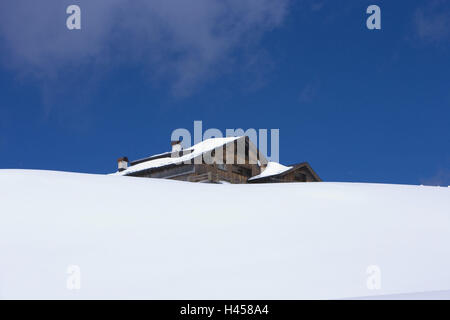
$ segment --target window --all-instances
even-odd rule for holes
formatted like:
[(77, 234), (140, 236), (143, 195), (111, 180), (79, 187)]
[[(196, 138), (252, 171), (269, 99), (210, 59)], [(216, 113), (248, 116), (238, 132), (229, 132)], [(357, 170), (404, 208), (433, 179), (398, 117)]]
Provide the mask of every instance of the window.
[(302, 173), (296, 173), (295, 176), (295, 180), (301, 182), (306, 182), (306, 175)]
[(252, 173), (251, 169), (239, 166), (234, 166), (233, 168), (233, 172), (244, 176), (249, 177), (253, 174)]

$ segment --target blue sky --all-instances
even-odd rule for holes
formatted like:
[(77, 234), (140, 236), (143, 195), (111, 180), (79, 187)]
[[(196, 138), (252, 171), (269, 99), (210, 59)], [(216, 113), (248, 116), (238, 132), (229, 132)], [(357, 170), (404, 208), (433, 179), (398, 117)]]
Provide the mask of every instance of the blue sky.
[[(204, 128), (258, 128), (280, 128), (280, 161), (284, 164), (308, 161), (324, 181), (338, 181), (446, 185), (450, 185), (450, 58), (450, 3), (443, 1), (339, 1), (201, 0), (190, 2), (179, 0), (131, 1), (127, 0), (91, 1), (42, 0), (40, 9), (26, 0), (4, 0), (0, 5), (0, 168), (46, 169), (93, 173), (115, 172), (117, 157), (125, 155), (132, 159), (169, 150), (171, 132), (178, 127), (193, 130), (193, 120), (202, 120)], [(66, 7), (77, 3), (82, 9), (82, 30), (70, 31), (65, 27)], [(366, 7), (375, 3), (381, 7), (382, 30), (366, 29)]]

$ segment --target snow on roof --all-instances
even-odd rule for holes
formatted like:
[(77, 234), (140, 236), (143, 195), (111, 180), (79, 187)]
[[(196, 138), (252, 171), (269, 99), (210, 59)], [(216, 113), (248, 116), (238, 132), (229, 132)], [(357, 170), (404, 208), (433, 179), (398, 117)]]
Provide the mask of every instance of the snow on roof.
[(247, 180), (252, 180), (271, 176), (280, 174), (289, 170), (293, 168), (293, 167), (284, 166), (279, 163), (275, 162), (268, 162), (266, 169), (260, 174), (252, 177)]
[(228, 137), (224, 138), (213, 138), (207, 139), (189, 148), (183, 150), (182, 152), (188, 152), (180, 157), (168, 157), (160, 158), (143, 162), (129, 167), (123, 171), (114, 173), (113, 175), (126, 175), (137, 172), (145, 170), (175, 164), (179, 164), (191, 160), (200, 155), (222, 146), (228, 143), (238, 139), (242, 137)]

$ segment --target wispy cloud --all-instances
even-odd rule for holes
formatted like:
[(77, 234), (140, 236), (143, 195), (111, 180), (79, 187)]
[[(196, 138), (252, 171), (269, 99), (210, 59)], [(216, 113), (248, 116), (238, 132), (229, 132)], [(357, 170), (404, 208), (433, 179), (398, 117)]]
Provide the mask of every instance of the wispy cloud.
[(317, 79), (315, 79), (305, 85), (301, 90), (299, 96), (299, 102), (302, 103), (311, 103), (316, 97), (319, 91), (320, 87), (320, 81)]
[(447, 1), (437, 0), (427, 2), (427, 4), (417, 9), (414, 16), (414, 23), (417, 37), (424, 41), (435, 43), (446, 42), (450, 41), (450, 7)]
[(420, 180), (421, 183), (425, 185), (436, 186), (450, 186), (450, 170), (448, 169), (442, 169), (442, 168), (438, 170), (434, 176)]
[(319, 11), (323, 8), (325, 3), (320, 1), (315, 1), (310, 4), (311, 8), (311, 11)]
[[(289, 0), (198, 0), (194, 1), (176, 0), (80, 0), (76, 1), (60, 0), (39, 0), (39, 7), (34, 0), (3, 0), (0, 5), (0, 47), (2, 47), (1, 62), (19, 72), (37, 79), (58, 79), (62, 73), (90, 65), (106, 67), (127, 63), (137, 64), (152, 77), (167, 80), (175, 93), (183, 95), (188, 93), (201, 83), (223, 71), (234, 61), (234, 54), (237, 49), (257, 50), (260, 37), (266, 32), (281, 25), (286, 14)], [(82, 31), (68, 31), (65, 26), (67, 5), (77, 3), (82, 9)]]

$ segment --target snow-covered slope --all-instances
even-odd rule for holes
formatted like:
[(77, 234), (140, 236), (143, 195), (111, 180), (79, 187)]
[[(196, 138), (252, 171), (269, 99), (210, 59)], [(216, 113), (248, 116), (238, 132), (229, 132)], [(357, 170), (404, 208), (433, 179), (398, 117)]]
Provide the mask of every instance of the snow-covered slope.
[[(42, 171), (0, 170), (0, 298), (72, 298), (279, 299), (368, 297), (374, 295), (403, 294), (450, 289), (450, 188), (415, 186), (349, 183), (306, 183), (246, 185), (213, 185), (137, 178)], [(372, 264), (381, 269), (381, 290), (368, 290), (366, 269)], [(67, 290), (67, 268), (72, 265), (79, 266), (81, 273), (81, 290)]]

